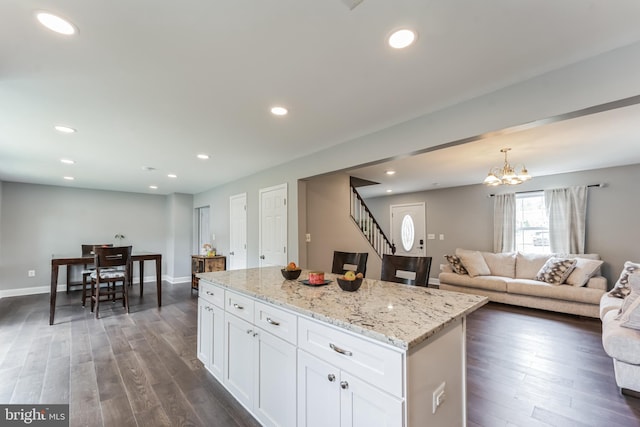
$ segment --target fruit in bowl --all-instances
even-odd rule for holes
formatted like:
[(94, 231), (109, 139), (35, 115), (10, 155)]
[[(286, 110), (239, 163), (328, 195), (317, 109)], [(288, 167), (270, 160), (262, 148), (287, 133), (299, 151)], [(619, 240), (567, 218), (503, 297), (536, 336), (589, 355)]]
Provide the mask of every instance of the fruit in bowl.
[(353, 271), (348, 271), (342, 276), (337, 278), (338, 283), (341, 289), (343, 290), (352, 292), (358, 290), (362, 283), (363, 277), (362, 273), (357, 273), (357, 274)]
[(300, 275), (301, 273), (301, 269), (297, 266), (295, 262), (289, 262), (287, 266), (283, 269), (281, 269), (281, 272), (283, 276), (286, 280), (293, 280), (297, 279)]

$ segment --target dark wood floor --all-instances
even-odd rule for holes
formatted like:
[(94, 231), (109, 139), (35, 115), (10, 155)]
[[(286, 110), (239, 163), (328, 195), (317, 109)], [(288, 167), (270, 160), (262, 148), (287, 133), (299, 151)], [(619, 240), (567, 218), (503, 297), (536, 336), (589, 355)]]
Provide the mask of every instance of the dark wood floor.
[[(134, 286), (130, 314), (126, 315), (121, 307), (104, 304), (98, 321), (79, 304), (79, 293), (59, 294), (55, 326), (48, 326), (48, 294), (0, 299), (0, 403), (70, 403), (71, 426), (257, 426), (256, 422), (204, 369), (196, 357), (196, 325), (197, 299), (190, 296), (189, 284), (173, 285), (164, 283), (163, 308), (158, 311), (152, 286), (145, 287), (145, 297), (141, 301)], [(612, 363), (600, 346), (600, 321), (491, 304), (471, 315), (468, 324), (468, 423), (469, 427), (528, 426), (640, 426), (640, 400), (620, 395), (615, 384)]]

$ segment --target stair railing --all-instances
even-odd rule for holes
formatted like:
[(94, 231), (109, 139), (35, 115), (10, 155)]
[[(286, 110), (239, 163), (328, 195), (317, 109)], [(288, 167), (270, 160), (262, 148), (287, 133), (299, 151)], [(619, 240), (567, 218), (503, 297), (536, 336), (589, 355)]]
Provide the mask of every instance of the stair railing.
[(350, 211), (351, 217), (373, 248), (381, 258), (385, 254), (394, 254), (396, 250), (395, 246), (385, 234), (355, 187), (351, 184), (351, 190)]

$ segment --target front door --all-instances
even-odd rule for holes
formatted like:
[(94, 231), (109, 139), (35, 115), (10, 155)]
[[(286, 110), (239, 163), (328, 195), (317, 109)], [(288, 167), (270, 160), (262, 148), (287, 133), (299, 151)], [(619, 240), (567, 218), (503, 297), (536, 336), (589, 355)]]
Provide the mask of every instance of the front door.
[(396, 247), (396, 255), (407, 256), (426, 256), (426, 236), (425, 203), (416, 203), (414, 204), (391, 205), (391, 238), (392, 242)]
[(259, 248), (259, 267), (277, 265), (284, 266), (288, 263), (287, 258), (287, 183), (281, 185), (262, 189), (260, 189), (259, 196), (260, 201)]
[(229, 236), (230, 240), (229, 251), (229, 270), (244, 269), (247, 265), (247, 223), (246, 200), (246, 193), (230, 196), (230, 229)]

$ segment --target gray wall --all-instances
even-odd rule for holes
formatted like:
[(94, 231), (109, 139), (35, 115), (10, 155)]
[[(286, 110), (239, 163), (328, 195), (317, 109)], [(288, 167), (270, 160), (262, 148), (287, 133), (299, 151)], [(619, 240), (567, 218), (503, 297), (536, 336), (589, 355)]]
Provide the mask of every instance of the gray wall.
[(193, 196), (189, 194), (181, 194), (175, 193), (166, 196), (166, 206), (167, 220), (166, 264), (167, 268), (166, 272), (167, 276), (177, 279), (190, 280), (191, 260), (189, 256), (185, 256), (185, 254), (190, 254), (193, 246), (192, 238), (193, 220), (194, 214), (192, 206), (193, 204)]
[[(387, 233), (390, 226), (390, 204), (425, 202), (426, 208), (427, 233), (436, 234), (436, 240), (427, 240), (427, 254), (434, 258), (430, 277), (436, 278), (439, 272), (439, 265), (445, 262), (443, 256), (454, 251), (457, 247), (487, 251), (493, 251), (493, 200), (488, 194), (516, 191), (540, 190), (578, 185), (606, 183), (604, 188), (589, 189), (586, 238), (586, 253), (599, 253), (605, 262), (602, 271), (611, 286), (615, 283), (625, 261), (640, 262), (640, 229), (637, 218), (640, 207), (638, 184), (640, 180), (640, 164), (621, 167), (610, 168), (539, 177), (535, 177), (531, 181), (516, 187), (487, 188), (481, 184), (477, 185), (366, 199), (367, 204)], [(445, 241), (438, 240), (439, 234), (445, 234)]]
[[(182, 277), (190, 276), (189, 260), (191, 243), (184, 240), (190, 239), (192, 226), (192, 196), (175, 196), (171, 204), (173, 219), (176, 224), (173, 234), (168, 231), (169, 215), (166, 196), (82, 189), (11, 182), (2, 182), (2, 202), (0, 206), (0, 292), (11, 290), (10, 294), (44, 291), (38, 287), (48, 287), (50, 280), (50, 261), (53, 254), (73, 256), (80, 254), (80, 245), (84, 243), (115, 243), (114, 234), (124, 234), (127, 238), (121, 243), (133, 245), (134, 250), (159, 252), (163, 254), (163, 272), (168, 272), (167, 263), (173, 264), (173, 274)], [(172, 244), (175, 261), (167, 256), (168, 241)], [(60, 272), (59, 283), (64, 283), (65, 273), (64, 267)], [(27, 277), (28, 270), (36, 270), (36, 277)], [(150, 275), (155, 270), (147, 268)]]

